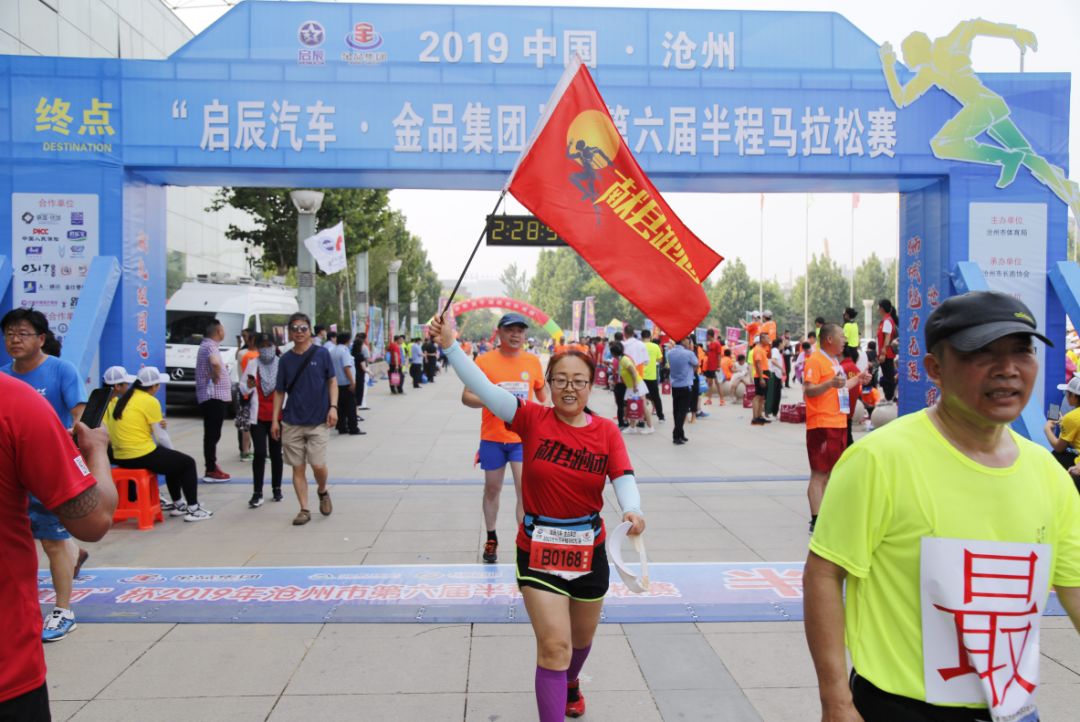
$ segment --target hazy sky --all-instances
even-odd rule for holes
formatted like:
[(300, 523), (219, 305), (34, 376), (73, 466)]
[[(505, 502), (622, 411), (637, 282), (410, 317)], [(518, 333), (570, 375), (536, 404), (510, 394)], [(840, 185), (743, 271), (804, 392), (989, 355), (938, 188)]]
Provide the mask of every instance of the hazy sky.
[[(959, 21), (978, 17), (1028, 28), (1038, 37), (1039, 51), (1025, 57), (1026, 72), (1075, 72), (1080, 66), (1076, 32), (1080, 27), (1080, 3), (1075, 0), (978, 0), (908, 0), (896, 3), (869, 2), (865, 0), (789, 1), (686, 0), (662, 1), (622, 0), (616, 3), (563, 0), (448, 3), (440, 0), (428, 0), (422, 4), (463, 4), (561, 6), (837, 11), (876, 42), (891, 41), (895, 48), (908, 33), (918, 29), (934, 37), (947, 33)], [(801, 273), (807, 236), (811, 253), (822, 254), (827, 237), (830, 255), (842, 265), (849, 265), (852, 252), (851, 196), (847, 194), (815, 194), (808, 218), (804, 194), (766, 194), (764, 218), (764, 274), (783, 283)], [(494, 192), (397, 190), (391, 193), (391, 203), (408, 217), (410, 230), (421, 238), (439, 277), (456, 278), (498, 195)], [(664, 196), (683, 221), (704, 241), (727, 258), (741, 257), (755, 278), (760, 268), (761, 217), (757, 194), (668, 194)], [(896, 194), (863, 194), (855, 218), (855, 264), (873, 252), (886, 258), (896, 256), (898, 229)], [(496, 249), (484, 247), (479, 251), (466, 280), (494, 279), (512, 261), (531, 274), (539, 251), (531, 249)], [(1019, 52), (1011, 40), (978, 39), (972, 52), (975, 72), (1016, 72), (1019, 68)], [(226, 10), (223, 0), (220, 7), (179, 9), (177, 14), (197, 33)], [(1073, 78), (1070, 120), (1080, 113), (1080, 77)], [(1071, 122), (1070, 158), (1080, 153), (1080, 125)], [(206, 6), (215, 0), (171, 0), (170, 5)], [(520, 209), (511, 199), (508, 213)], [(1076, 180), (1080, 175), (1072, 170), (1069, 177)], [(395, 4), (418, 4), (404, 0)]]

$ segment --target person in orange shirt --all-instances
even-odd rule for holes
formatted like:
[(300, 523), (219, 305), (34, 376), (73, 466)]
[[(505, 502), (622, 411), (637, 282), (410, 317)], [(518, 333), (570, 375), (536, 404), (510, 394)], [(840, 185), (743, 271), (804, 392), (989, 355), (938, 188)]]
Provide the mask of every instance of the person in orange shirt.
[(752, 407), (752, 425), (763, 425), (771, 422), (764, 417), (764, 407), (767, 391), (769, 367), (769, 362), (771, 346), (767, 335), (763, 333), (756, 337), (757, 342), (751, 352), (751, 367), (755, 385), (755, 394)]
[(751, 321), (748, 323), (740, 319), (739, 323), (747, 331), (747, 340), (748, 348), (752, 348), (757, 342), (757, 338), (761, 328), (761, 313), (758, 311), (750, 311)]
[[(494, 564), (497, 560), (497, 546), (496, 522), (507, 463), (510, 465), (517, 494), (516, 517), (519, 524), (523, 517), (521, 478), (523, 455), (520, 437), (506, 428), (506, 424), (488, 410), (477, 396), (466, 388), (462, 394), (462, 403), (468, 407), (482, 409), (481, 439), (477, 456), (484, 475), (483, 513), (487, 535), (483, 555), (483, 562)], [(524, 317), (516, 313), (508, 313), (501, 317), (496, 332), (499, 338), (498, 348), (481, 355), (475, 361), (491, 382), (505, 389), (523, 401), (547, 402), (547, 395), (544, 377), (538, 357), (524, 349), (528, 324)]]
[(818, 513), (832, 469), (846, 448), (848, 440), (847, 422), (850, 405), (850, 394), (869, 381), (869, 374), (864, 372), (848, 378), (841, 365), (840, 359), (846, 342), (842, 327), (834, 323), (825, 323), (819, 331), (820, 348), (806, 360), (803, 372), (803, 387), (806, 406), (807, 448), (811, 472), (808, 489), (808, 497), (811, 515), (810, 532), (814, 530)]
[[(720, 374), (718, 374), (718, 382), (722, 384), (731, 381), (734, 373), (735, 362), (732, 356), (730, 349), (723, 349), (720, 365)], [(721, 396), (721, 404), (723, 404), (723, 396)]]
[[(238, 383), (233, 386), (236, 414), (235, 419), (241, 460), (248, 460), (254, 456), (251, 452), (252, 442), (250, 430), (251, 422), (250, 413), (251, 395), (244, 384)], [(248, 364), (259, 356), (254, 340), (256, 334), (254, 330), (244, 329), (241, 334), (239, 347), (236, 356), (238, 363), (238, 378), (243, 379)]]
[(763, 313), (764, 320), (760, 326), (759, 333), (768, 334), (770, 345), (777, 339), (777, 328), (776, 323), (773, 319), (773, 312), (770, 310), (765, 310)]

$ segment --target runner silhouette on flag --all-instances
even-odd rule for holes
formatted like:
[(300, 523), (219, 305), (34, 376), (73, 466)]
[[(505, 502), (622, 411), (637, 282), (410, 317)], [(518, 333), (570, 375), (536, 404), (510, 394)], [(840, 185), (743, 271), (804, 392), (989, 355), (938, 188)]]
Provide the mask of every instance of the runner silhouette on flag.
[(596, 171), (598, 167), (605, 167), (598, 164), (598, 159), (602, 159), (605, 165), (610, 165), (612, 161), (601, 148), (588, 145), (583, 139), (579, 139), (574, 143), (568, 144), (567, 155), (569, 159), (578, 161), (583, 169), (571, 175), (571, 182), (582, 191), (582, 200), (594, 201), (600, 196), (595, 186), (597, 175)]
[[(931, 41), (924, 32), (912, 32), (901, 44), (905, 63), (915, 75), (904, 86), (899, 82), (895, 67), (897, 57), (890, 43), (884, 43), (879, 51), (885, 77), (892, 100), (900, 109), (911, 104), (936, 85), (964, 106), (930, 141), (933, 154), (939, 158), (1002, 166), (996, 187), (1004, 188), (1012, 183), (1021, 165), (1026, 166), (1037, 180), (1048, 187), (1080, 217), (1080, 187), (1074, 182), (1067, 180), (1062, 169), (1051, 164), (1035, 152), (1028, 141), (1010, 118), (1010, 109), (1002, 97), (987, 88), (973, 71), (971, 57), (972, 42), (977, 36), (1011, 38), (1023, 53), (1027, 47), (1037, 51), (1037, 40), (1032, 32), (1015, 26), (976, 19), (959, 23), (949, 34)], [(984, 132), (1000, 145), (979, 142), (975, 139)]]

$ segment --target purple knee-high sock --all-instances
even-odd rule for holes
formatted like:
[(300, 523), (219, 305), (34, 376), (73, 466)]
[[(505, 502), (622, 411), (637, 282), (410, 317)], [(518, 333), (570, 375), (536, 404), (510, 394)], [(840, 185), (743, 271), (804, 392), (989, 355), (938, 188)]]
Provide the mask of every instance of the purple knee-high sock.
[(572, 655), (569, 667), (566, 674), (568, 683), (572, 683), (578, 679), (581, 670), (591, 650), (591, 644), (581, 649), (573, 648)]
[(565, 716), (567, 679), (565, 671), (547, 669), (537, 665), (535, 676), (535, 691), (539, 716), (539, 722), (563, 722)]

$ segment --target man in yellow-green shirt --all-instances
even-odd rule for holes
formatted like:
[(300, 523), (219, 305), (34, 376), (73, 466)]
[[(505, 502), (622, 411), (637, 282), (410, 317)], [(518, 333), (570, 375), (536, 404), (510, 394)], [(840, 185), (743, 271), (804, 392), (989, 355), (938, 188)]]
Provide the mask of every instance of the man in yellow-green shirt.
[[(909, 720), (1037, 720), (1034, 694), (1038, 687), (1039, 625), (1051, 585), (1075, 626), (1080, 630), (1080, 500), (1065, 470), (1043, 449), (1008, 428), (1026, 406), (1039, 371), (1032, 338), (1046, 342), (1027, 307), (1007, 294), (973, 292), (945, 300), (927, 320), (924, 368), (941, 395), (934, 407), (901, 418), (849, 448), (834, 468), (810, 545), (804, 580), (806, 633), (817, 673), (824, 720), (905, 722)], [(850, 675), (845, 662), (845, 643), (854, 665)]]
[(640, 332), (648, 355), (648, 360), (642, 372), (642, 376), (648, 391), (648, 397), (655, 409), (656, 416), (660, 422), (665, 422), (665, 417), (658, 382), (658, 370), (663, 357), (663, 352), (660, 346), (651, 339), (651, 330), (645, 329)]

